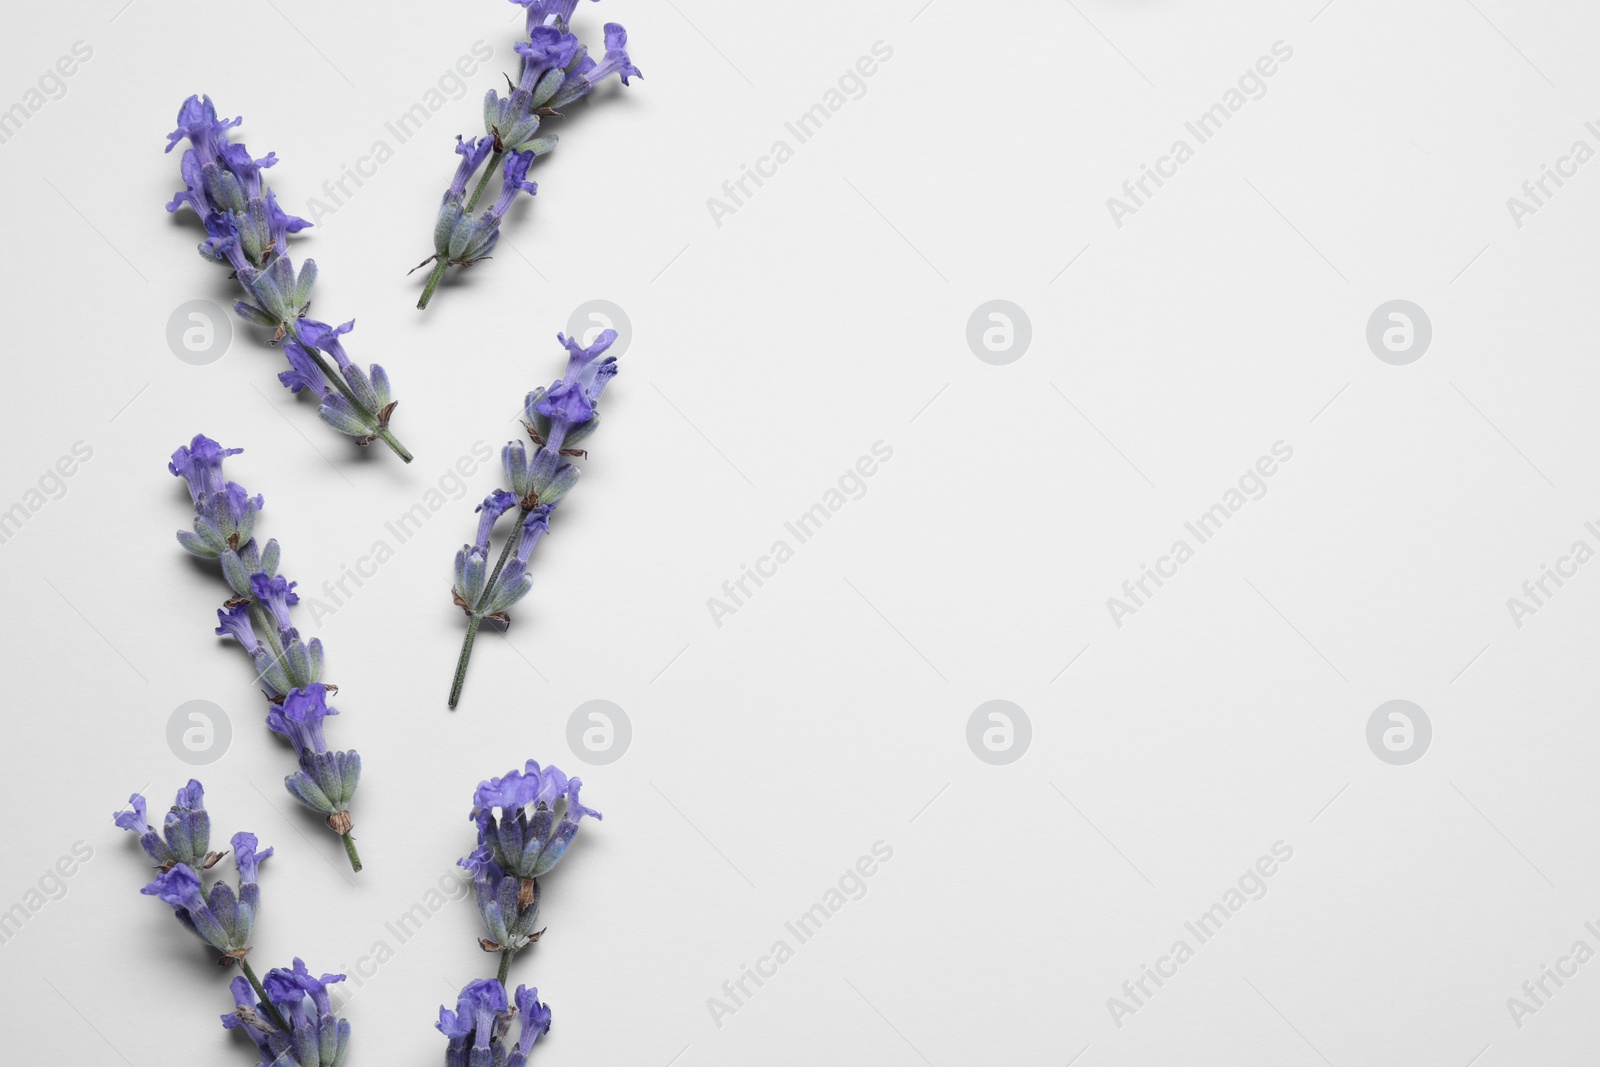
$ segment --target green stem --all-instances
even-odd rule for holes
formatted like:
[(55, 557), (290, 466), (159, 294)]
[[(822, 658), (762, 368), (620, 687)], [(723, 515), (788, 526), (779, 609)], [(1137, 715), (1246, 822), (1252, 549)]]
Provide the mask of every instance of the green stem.
[[(467, 214), (473, 211), (481, 198), (489, 182), (501, 163), (504, 153), (496, 150), (491, 156), (470, 199), (464, 207)], [(417, 305), (418, 309), (425, 309), (439, 285), (448, 266), (448, 262), (442, 257), (438, 257)]]
[(346, 831), (341, 837), (350, 863), (353, 871), (359, 873), (362, 869), (362, 863), (359, 856), (352, 833)]
[[(501, 573), (514, 545), (519, 538), (515, 528), (503, 546), (502, 551), (493, 570), (490, 574), (485, 584), (483, 593), (478, 604), (474, 605), (474, 610), (479, 610), (492, 591), (497, 580)], [(517, 530), (528, 516), (529, 510), (525, 508), (520, 508), (517, 523)]]
[(472, 196), (466, 205), (466, 211), (470, 213), (476, 206), (491, 178), (498, 168), (503, 157), (503, 151), (494, 151), (490, 157), (487, 165)]
[[(319, 350), (302, 342), (301, 346), (317, 364), (324, 376), (350, 404), (354, 409), (367, 415), (373, 422), (377, 422), (377, 413), (369, 411), (355, 396), (341, 375), (328, 362)], [(377, 436), (393, 449), (405, 462), (410, 463), (413, 457), (386, 427), (378, 431)]]
[(383, 441), (406, 463), (412, 462), (414, 457), (400, 442), (386, 426), (378, 429), (377, 434), (378, 438)]
[(453, 709), (457, 706), (463, 686), (476, 634), (481, 624), (482, 617), (473, 613), (469, 618), (469, 623), (454, 675), (448, 703), (448, 708)]
[[(457, 664), (448, 705), (452, 710), (456, 707), (459, 700), (476, 634), (482, 622), (481, 609), (492, 590), (505, 565), (518, 536), (515, 530), (506, 541), (495, 566), (488, 578), (478, 602), (472, 606), (467, 633)], [(525, 508), (519, 510), (518, 528), (529, 513)]]
[(498, 973), (498, 980), (503, 987), (507, 980), (511, 963), (515, 950), (508, 948), (502, 949), (500, 963)]
[(441, 281), (448, 266), (448, 261), (441, 256), (436, 258), (436, 263), (428, 278), (423, 292), (417, 304), (418, 310), (425, 309)]
[(243, 972), (272, 1021), (285, 1034), (292, 1035), (293, 1031), (277, 1008), (267, 996), (261, 983), (245, 958), (239, 957), (238, 962)]

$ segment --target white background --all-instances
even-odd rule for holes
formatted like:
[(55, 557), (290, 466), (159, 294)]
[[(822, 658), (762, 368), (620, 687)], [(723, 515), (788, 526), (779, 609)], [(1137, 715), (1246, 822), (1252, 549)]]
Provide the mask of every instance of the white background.
[[(242, 828), (272, 844), (253, 962), (351, 971), (383, 940), (396, 950), (348, 1000), (352, 1066), (439, 1063), (438, 1005), (490, 968), (470, 905), (448, 903), (402, 946), (388, 930), (469, 848), (472, 787), (534, 756), (585, 777), (584, 800), (604, 812), (544, 885), (545, 940), (513, 968), (555, 1011), (539, 1064), (1482, 1064), (1577, 1064), (1594, 1056), (1600, 961), (1585, 966), (1519, 1027), (1506, 1001), (1600, 922), (1595, 699), (1600, 565), (1585, 567), (1518, 628), (1505, 603), (1600, 519), (1594, 318), (1600, 163), (1590, 163), (1519, 229), (1505, 202), (1600, 119), (1592, 5), (1491, 0), (960, 4), (947, 0), (769, 6), (702, 0), (580, 6), (581, 36), (619, 19), (646, 79), (576, 106), (495, 256), (413, 310), (455, 133), (478, 133), (481, 95), (512, 68), (519, 13), (504, 4), (97, 3), (29, 6), (0, 43), (0, 108), (18, 101), (76, 40), (94, 54), (0, 151), (8, 376), (1, 400), (0, 509), (24, 496), (77, 440), (94, 455), (0, 550), (9, 715), (0, 788), (8, 826), (0, 909), (19, 902), (78, 840), (94, 855), (0, 950), (10, 1058), (76, 1063), (249, 1062), (249, 1048), (217, 1026), (227, 980), (158, 902), (138, 895), (149, 865), (109, 816), (137, 787), (158, 814), (193, 769), (168, 749), (167, 719), (189, 699), (225, 708), (232, 745), (202, 769), (219, 841)], [(460, 711), (443, 708), (464, 619), (450, 603), (450, 562), (499, 472), (488, 464), (334, 614), (300, 627), (325, 642), (340, 712), (329, 734), (366, 761), (353, 815), (367, 870), (349, 876), (335, 839), (281, 790), (289, 750), (266, 732), (245, 657), (210, 634), (225, 586), (173, 541), (191, 509), (166, 457), (197, 431), (246, 450), (227, 470), (268, 502), (261, 525), (308, 596), (357, 561), (479, 441), (498, 451), (527, 390), (558, 375), (569, 314), (596, 297), (625, 307), (634, 328), (580, 484), (559, 512), (509, 636), (483, 635)], [(337, 436), (273, 380), (283, 360), (240, 322), (221, 361), (192, 367), (167, 347), (167, 318), (187, 300), (233, 301), (225, 271), (196, 257), (197, 223), (161, 210), (181, 181), (163, 141), (184, 96), (208, 91), (256, 154), (279, 153), (269, 182), (299, 214), (481, 39), (495, 57), (294, 251), (318, 260), (317, 317), (358, 322), (349, 351), (390, 369), (412, 466)], [(1115, 626), (1105, 604), (1280, 439), (1294, 458), (1135, 615)], [(1138, 213), (1115, 226), (1105, 204), (1281, 40), (1294, 56)], [(1280, 839), (1294, 856), (1155, 996), (1117, 1026), (1107, 1004)], [(894, 457), (735, 614), (715, 625), (706, 604), (880, 440)], [(718, 1027), (707, 1004), (879, 840), (894, 850), (867, 887)], [(880, 40), (894, 55), (795, 157), (718, 227), (706, 205)], [(1421, 761), (1392, 767), (1367, 748), (1368, 716), (1396, 697), (1425, 708), (1435, 736)], [(619, 762), (590, 768), (567, 746), (567, 717), (592, 698), (626, 709), (634, 741)], [(1393, 367), (1368, 350), (1367, 317), (1393, 298), (1423, 306), (1435, 335), (1420, 361)], [(990, 366), (967, 347), (968, 315), (996, 297), (1026, 309), (1034, 340), (1016, 363)], [(982, 763), (965, 741), (969, 715), (991, 698), (1025, 709), (1033, 742), (1010, 766)]]

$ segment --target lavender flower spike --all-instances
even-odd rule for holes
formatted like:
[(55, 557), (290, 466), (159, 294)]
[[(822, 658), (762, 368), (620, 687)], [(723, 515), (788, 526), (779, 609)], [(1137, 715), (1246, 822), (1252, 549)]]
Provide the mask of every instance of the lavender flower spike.
[(192, 779), (178, 793), (174, 804), (163, 820), (161, 833), (157, 833), (146, 821), (146, 800), (142, 795), (134, 794), (128, 799), (132, 810), (117, 813), (114, 817), (116, 825), (139, 836), (141, 847), (155, 861), (158, 871), (168, 871), (180, 864), (195, 869), (211, 869), (225, 854), (209, 850), (210, 820), (203, 806), (203, 789), (200, 782)]
[(461, 864), (472, 869), (488, 861), (497, 865), (509, 875), (531, 881), (554, 868), (577, 833), (583, 816), (602, 818), (600, 813), (580, 804), (581, 779), (568, 777), (554, 765), (543, 769), (535, 760), (528, 760), (523, 771), (514, 771), (481, 784), (473, 797), (473, 809), (470, 816), (479, 830), (479, 848)]
[(180, 167), (185, 186), (166, 207), (174, 213), (186, 204), (201, 218), (208, 236), (199, 249), (205, 258), (228, 263), (248, 299), (234, 305), (239, 316), (273, 329), (272, 344), (281, 341), (291, 368), (278, 377), (294, 393), (308, 388), (319, 400), (319, 413), (326, 422), (364, 446), (380, 439), (408, 463), (413, 458), (388, 428), (395, 406), (386, 372), (377, 363), (364, 370), (348, 358), (336, 338), (353, 327), (353, 322), (335, 329), (307, 317), (318, 268), (307, 259), (297, 273), (288, 255), (288, 236), (311, 226), (310, 222), (287, 214), (262, 181), (261, 172), (278, 162), (274, 154), (254, 160), (243, 145), (231, 141), (227, 132), (243, 119), (220, 120), (209, 97), (191, 96), (181, 107), (177, 127), (169, 136), (167, 152), (188, 139)]
[[(167, 862), (163, 848), (193, 856), (204, 850), (210, 820), (200, 805), (204, 794), (199, 782), (191, 781), (180, 793), (169, 817), (167, 841), (153, 846), (145, 815), (145, 798), (135, 793), (130, 799), (132, 810), (115, 814), (116, 825), (140, 835), (142, 847), (164, 865), (156, 879), (141, 891), (170, 905), (180, 923), (219, 954), (218, 964), (243, 971), (230, 983), (236, 1010), (221, 1017), (225, 1029), (244, 1028), (260, 1051), (260, 1067), (341, 1067), (350, 1034), (349, 1023), (334, 1017), (326, 986), (344, 979), (343, 975), (312, 976), (298, 957), (290, 969), (270, 969), (263, 984), (248, 961), (256, 915), (260, 905), (259, 876), (261, 863), (273, 854), (272, 848), (260, 849), (254, 834), (236, 832), (231, 841), (239, 885), (237, 891), (220, 880), (206, 887), (204, 870), (221, 858), (214, 852), (199, 871), (182, 860)], [(173, 817), (183, 820), (198, 843), (173, 843)]]
[[(461, 990), (455, 1011), (441, 1006), (437, 1028), (448, 1038), (445, 1067), (523, 1067), (537, 1039), (550, 1030), (551, 1012), (538, 998), (538, 990), (521, 986), (508, 998), (506, 984), (513, 956), (539, 939), (543, 931), (536, 929), (539, 901), (538, 877), (553, 869), (575, 836), (583, 816), (602, 817), (579, 802), (580, 779), (569, 778), (557, 768), (529, 760), (523, 769), (479, 783), (469, 817), (477, 829), (477, 848), (459, 864), (473, 872), (479, 910), (488, 936), (479, 940), (482, 950), (501, 954), (497, 978), (471, 981)], [(506, 1043), (512, 1021), (521, 1020), (515, 1044)]]
[[(285, 778), (286, 789), (300, 802), (323, 816), (325, 824), (341, 837), (353, 870), (361, 870), (348, 809), (360, 777), (361, 759), (354, 751), (329, 751), (323, 736), (323, 719), (338, 712), (325, 702), (334, 688), (321, 683), (324, 654), (319, 638), (304, 641), (292, 623), (291, 610), (299, 601), (294, 582), (277, 573), (281, 550), (273, 539), (259, 547), (252, 533), (264, 501), (223, 476), (223, 461), (242, 450), (224, 448), (202, 434), (174, 453), (168, 471), (185, 479), (196, 511), (192, 531), (178, 531), (178, 540), (191, 554), (217, 562), (233, 594), (218, 611), (217, 635), (234, 639), (250, 658), (269, 703), (267, 727), (288, 739), (295, 750), (299, 770)], [(184, 794), (180, 793), (179, 804), (167, 818), (163, 839), (146, 826), (143, 798), (135, 798), (134, 811), (119, 814), (117, 824), (139, 833), (145, 849), (159, 865), (211, 866), (219, 856), (205, 856), (204, 836), (183, 821)], [(194, 809), (199, 807), (199, 782), (190, 782)]]
[[(455, 560), (454, 603), (467, 614), (468, 623), (447, 706), (457, 707), (478, 629), (486, 619), (509, 626), (508, 610), (531, 590), (532, 577), (526, 572), (533, 550), (548, 529), (552, 512), (578, 480), (579, 468), (568, 460), (587, 455), (576, 447), (598, 428), (597, 402), (617, 369), (616, 358), (603, 356), (618, 335), (608, 328), (587, 347), (558, 333), (557, 338), (568, 352), (566, 373), (548, 388), (535, 389), (525, 400), (526, 428), (535, 448), (531, 456), (520, 440), (507, 443), (501, 454), (510, 490), (496, 489), (478, 509), (480, 518), (475, 542), (462, 547)], [(517, 513), (516, 527), (506, 540), (492, 572), (487, 563), (493, 528), (515, 506)]]
[[(340, 1067), (345, 1057), (351, 1030), (348, 1022), (335, 1016), (327, 987), (345, 980), (345, 975), (325, 974), (318, 978), (311, 975), (302, 960), (296, 957), (292, 969), (271, 969), (263, 984), (265, 993), (256, 993), (243, 978), (235, 978), (231, 986), (237, 1009), (221, 1017), (225, 1029), (243, 1028), (256, 1044), (261, 1057), (261, 1067)], [(280, 1027), (262, 1019), (275, 1011), (287, 1024)]]
[[(521, 59), (520, 75), (504, 98), (491, 89), (484, 101), (485, 136), (469, 142), (458, 136), (456, 151), (462, 158), (444, 195), (434, 232), (434, 253), (415, 268), (434, 264), (417, 306), (425, 309), (449, 266), (467, 267), (488, 257), (498, 240), (501, 220), (518, 192), (536, 193), (536, 185), (523, 179), (532, 161), (551, 152), (558, 141), (554, 135), (541, 132), (542, 119), (560, 116), (559, 108), (585, 97), (602, 81), (615, 73), (624, 85), (643, 74), (633, 64), (626, 49), (627, 35), (622, 26), (611, 22), (604, 26), (605, 55), (597, 62), (568, 27), (578, 0), (511, 0), (525, 9), (528, 39), (514, 46)], [(495, 172), (501, 171), (501, 195), (481, 216), (472, 214)], [(466, 185), (482, 164), (484, 170), (469, 200), (466, 196)]]
[[(478, 1067), (491, 1064), (500, 1067), (524, 1067), (536, 1039), (550, 1029), (550, 1011), (538, 998), (538, 989), (519, 986), (509, 1004), (503, 984), (497, 979), (471, 981), (461, 990), (455, 1012), (441, 1006), (437, 1027), (449, 1039), (445, 1060), (446, 1067)], [(506, 1041), (513, 1019), (520, 1019), (517, 1041), (508, 1047)]]

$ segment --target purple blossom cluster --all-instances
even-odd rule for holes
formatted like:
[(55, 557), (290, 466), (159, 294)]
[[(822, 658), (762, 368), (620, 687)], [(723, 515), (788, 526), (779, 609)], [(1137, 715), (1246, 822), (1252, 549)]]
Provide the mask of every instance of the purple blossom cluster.
[(218, 611), (217, 635), (234, 639), (250, 656), (270, 705), (266, 720), (269, 729), (289, 740), (295, 751), (299, 768), (285, 779), (286, 789), (301, 803), (324, 816), (325, 824), (341, 836), (353, 869), (360, 870), (348, 809), (360, 778), (361, 760), (355, 751), (331, 751), (325, 742), (323, 720), (338, 712), (326, 703), (333, 688), (321, 683), (324, 655), (319, 638), (303, 641), (293, 625), (290, 610), (299, 600), (294, 583), (277, 572), (281, 552), (275, 539), (259, 547), (252, 531), (264, 501), (223, 476), (223, 460), (243, 450), (227, 449), (201, 434), (173, 454), (168, 471), (186, 481), (196, 512), (192, 531), (178, 531), (178, 541), (193, 555), (217, 562), (233, 594)]
[(307, 259), (297, 272), (288, 254), (287, 237), (312, 225), (284, 211), (262, 180), (262, 171), (278, 162), (273, 152), (255, 160), (243, 144), (231, 142), (227, 132), (243, 119), (220, 120), (209, 97), (191, 96), (180, 108), (177, 128), (169, 135), (168, 152), (186, 138), (191, 146), (182, 154), (181, 171), (186, 186), (166, 207), (173, 213), (187, 203), (202, 219), (208, 236), (199, 249), (206, 258), (227, 263), (249, 299), (236, 302), (235, 309), (242, 318), (274, 330), (273, 343), (280, 342), (291, 368), (278, 377), (293, 393), (308, 389), (319, 401), (319, 414), (332, 427), (366, 445), (381, 439), (408, 463), (412, 458), (388, 428), (395, 406), (387, 373), (377, 363), (364, 370), (347, 356), (339, 338), (354, 328), (353, 320), (336, 327), (307, 317), (317, 273), (315, 261)]
[(229, 986), (236, 1002), (236, 1010), (221, 1017), (225, 1029), (243, 1029), (256, 1045), (264, 1067), (342, 1067), (351, 1033), (350, 1023), (335, 1016), (328, 987), (346, 979), (344, 974), (311, 975), (301, 958), (295, 957), (291, 968), (276, 968), (269, 971), (258, 994), (244, 978), (235, 978)]
[[(626, 86), (632, 77), (643, 77), (626, 50), (627, 34), (621, 24), (607, 23), (604, 27), (605, 54), (597, 62), (570, 29), (570, 19), (580, 0), (511, 0), (526, 10), (527, 40), (514, 45), (521, 60), (521, 74), (504, 98), (494, 89), (486, 94), (484, 106), (485, 135), (470, 141), (458, 136), (456, 151), (461, 158), (452, 181), (444, 195), (434, 232), (435, 253), (418, 266), (435, 264), (417, 307), (425, 309), (448, 266), (467, 267), (489, 256), (498, 241), (501, 222), (519, 192), (536, 194), (537, 184), (524, 180), (533, 161), (553, 150), (558, 138), (541, 130), (542, 119), (561, 115), (558, 109), (588, 95), (602, 81), (615, 73)], [(500, 174), (500, 193), (491, 205), (480, 214), (472, 214), (497, 169)], [(484, 171), (470, 199), (466, 195), (467, 186), (482, 165)]]
[(220, 963), (241, 962), (250, 950), (255, 914), (259, 904), (259, 865), (273, 854), (273, 848), (260, 849), (253, 833), (236, 833), (231, 841), (239, 883), (237, 891), (221, 880), (205, 890), (201, 873), (213, 868), (225, 855), (209, 850), (210, 824), (200, 781), (192, 780), (177, 793), (174, 805), (164, 817), (160, 833), (147, 822), (147, 800), (137, 792), (129, 797), (130, 810), (114, 814), (114, 824), (135, 834), (147, 855), (157, 864), (158, 875), (140, 891), (169, 905), (182, 925), (218, 953)]
[[(477, 829), (477, 846), (459, 865), (472, 872), (478, 908), (487, 935), (479, 940), (484, 951), (501, 954), (497, 978), (471, 981), (460, 992), (455, 1012), (441, 1006), (438, 1028), (447, 1038), (446, 1067), (477, 1067), (487, 1064), (522, 1067), (535, 1041), (550, 1029), (551, 1011), (538, 1000), (538, 989), (520, 986), (508, 996), (506, 981), (513, 956), (539, 939), (544, 930), (536, 929), (539, 900), (538, 879), (556, 866), (575, 837), (584, 816), (603, 817), (580, 802), (581, 780), (529, 759), (524, 768), (479, 784), (469, 817)], [(512, 1021), (519, 1021), (517, 1041), (507, 1045)]]
[(260, 849), (254, 834), (239, 832), (230, 839), (239, 883), (237, 889), (218, 879), (206, 888), (206, 875), (224, 856), (209, 849), (210, 823), (200, 782), (192, 779), (178, 794), (159, 831), (148, 822), (146, 798), (136, 793), (129, 797), (130, 809), (114, 814), (114, 824), (135, 834), (145, 852), (156, 863), (158, 875), (140, 891), (170, 906), (180, 924), (218, 954), (218, 962), (244, 972), (230, 984), (237, 1008), (221, 1018), (225, 1029), (243, 1028), (259, 1048), (261, 1067), (341, 1067), (350, 1035), (349, 1023), (334, 1016), (327, 987), (344, 979), (343, 974), (312, 977), (298, 957), (290, 969), (274, 968), (260, 981), (248, 961), (255, 919), (260, 903), (259, 875), (261, 863), (272, 855), (273, 848)]
[[(468, 616), (468, 629), (447, 704), (457, 706), (477, 631), (486, 618), (507, 625), (509, 608), (526, 596), (533, 582), (527, 568), (534, 548), (548, 529), (551, 512), (577, 482), (580, 469), (568, 460), (587, 454), (576, 447), (598, 428), (597, 400), (617, 371), (616, 357), (602, 357), (617, 338), (616, 330), (606, 329), (587, 347), (558, 333), (557, 338), (569, 353), (565, 375), (547, 388), (537, 388), (524, 399), (525, 426), (534, 446), (531, 457), (521, 441), (512, 441), (502, 449), (502, 461), (510, 489), (495, 489), (477, 509), (479, 520), (475, 542), (463, 546), (455, 558), (454, 601)], [(488, 564), (491, 537), (500, 518), (516, 510), (516, 522), (492, 571)]]

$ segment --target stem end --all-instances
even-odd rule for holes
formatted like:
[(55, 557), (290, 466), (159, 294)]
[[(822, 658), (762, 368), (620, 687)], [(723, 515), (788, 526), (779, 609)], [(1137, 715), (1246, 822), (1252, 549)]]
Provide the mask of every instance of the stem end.
[(417, 304), (419, 310), (425, 309), (439, 285), (448, 266), (448, 262), (441, 257), (436, 260), (434, 267), (428, 278), (423, 292)]
[(345, 832), (341, 837), (353, 872), (359, 873), (363, 867), (353, 836), (350, 832)]

